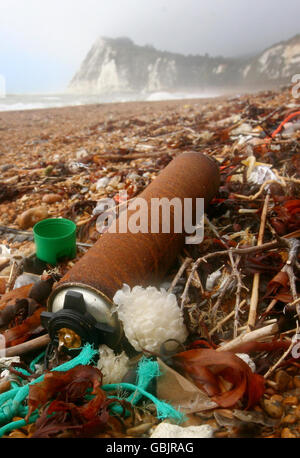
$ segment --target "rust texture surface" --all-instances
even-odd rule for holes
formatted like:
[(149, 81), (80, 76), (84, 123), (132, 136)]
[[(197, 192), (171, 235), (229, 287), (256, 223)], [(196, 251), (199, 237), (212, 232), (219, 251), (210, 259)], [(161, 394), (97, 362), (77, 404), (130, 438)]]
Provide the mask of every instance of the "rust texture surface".
[[(173, 262), (184, 243), (185, 233), (175, 233), (173, 225), (174, 219), (174, 214), (171, 210), (171, 233), (163, 233), (160, 226), (159, 233), (151, 233), (151, 217), (149, 204), (148, 209), (148, 233), (132, 233), (128, 231), (124, 233), (104, 233), (97, 242), (63, 278), (57, 285), (61, 287), (65, 283), (79, 283), (88, 285), (100, 291), (110, 298), (125, 283), (132, 287), (136, 285), (150, 285), (157, 286)], [(152, 198), (161, 198), (165, 197), (169, 199), (176, 197), (182, 200), (186, 198), (192, 198), (194, 204), (196, 198), (204, 198), (205, 208), (217, 192), (219, 185), (219, 171), (215, 162), (210, 158), (200, 153), (182, 153), (172, 161), (146, 189), (139, 195), (149, 203)], [(128, 219), (136, 211), (128, 209)]]

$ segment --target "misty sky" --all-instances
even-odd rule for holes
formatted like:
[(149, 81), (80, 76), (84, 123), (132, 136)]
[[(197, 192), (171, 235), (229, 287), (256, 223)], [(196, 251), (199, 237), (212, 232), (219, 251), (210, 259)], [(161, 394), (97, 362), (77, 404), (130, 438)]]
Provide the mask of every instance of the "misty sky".
[(150, 44), (161, 50), (165, 50), (187, 54), (204, 54), (230, 56), (256, 53), (275, 43), (289, 38), (300, 32), (300, 0), (106, 0), (0, 0), (0, 73), (6, 77), (7, 91), (11, 93), (63, 91), (74, 74), (95, 40), (100, 36), (114, 37), (127, 36), (140, 45)]

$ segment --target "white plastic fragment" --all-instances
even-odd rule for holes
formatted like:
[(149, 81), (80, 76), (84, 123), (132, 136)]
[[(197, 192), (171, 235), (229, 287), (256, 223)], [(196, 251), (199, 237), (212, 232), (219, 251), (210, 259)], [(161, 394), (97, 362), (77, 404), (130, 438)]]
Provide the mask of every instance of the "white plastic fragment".
[(248, 135), (253, 132), (253, 128), (251, 124), (246, 123), (242, 123), (236, 128), (231, 131), (231, 135), (233, 136), (244, 135)]
[(90, 155), (89, 154), (88, 151), (84, 148), (79, 149), (76, 153), (76, 157), (77, 161), (81, 162), (79, 161), (86, 158)]
[(256, 370), (256, 366), (252, 359), (250, 358), (248, 354), (240, 353), (236, 353), (236, 356), (243, 360), (246, 364), (247, 363), (250, 368), (251, 368), (252, 372), (255, 372)]
[(11, 252), (10, 247), (9, 249), (6, 245), (2, 244), (0, 246), (0, 256), (3, 257), (1, 256), (5, 257), (9, 257)]
[(216, 283), (220, 278), (222, 275), (222, 267), (213, 272), (207, 277), (205, 289), (209, 291), (212, 291)]
[(9, 378), (10, 373), (11, 374), (9, 370), (7, 369), (6, 369), (2, 371), (0, 375), (0, 378), (6, 380), (10, 379)]
[(5, 266), (5, 264), (9, 262), (10, 258), (10, 249), (5, 246), (6, 245), (1, 244), (0, 247), (0, 266)]
[(40, 276), (33, 274), (28, 273), (24, 273), (17, 277), (17, 278), (15, 282), (13, 290), (29, 284), (35, 283), (40, 280)]
[(2, 380), (0, 381), (9, 380), (11, 379), (11, 373), (9, 370), (10, 365), (13, 363), (20, 363), (20, 358), (19, 356), (13, 357), (6, 357), (2, 356), (4, 357), (0, 357), (0, 377)]
[(265, 181), (270, 180), (280, 181), (273, 171), (272, 171), (270, 167), (263, 165), (256, 165), (249, 177), (248, 181), (259, 185), (263, 184)]
[(20, 358), (19, 356), (16, 356), (12, 357), (1, 357), (0, 360), (0, 369), (5, 369), (9, 368), (12, 363), (20, 363)]
[(98, 362), (97, 367), (102, 373), (103, 377), (103, 384), (120, 383), (125, 375), (129, 369), (129, 359), (124, 351), (119, 355), (116, 355), (112, 349), (105, 345), (100, 345), (99, 350), (100, 358)]
[[(188, 335), (187, 329), (184, 324), (182, 312), (178, 306), (175, 294), (169, 294), (163, 287), (159, 290), (154, 287), (147, 287), (146, 289), (140, 286), (136, 286), (131, 290), (128, 285), (123, 285), (123, 288), (117, 291), (113, 299), (119, 319), (123, 324), (124, 332), (128, 340), (134, 348), (138, 351), (148, 350), (154, 352), (159, 352), (161, 346), (167, 339), (173, 339), (181, 343), (185, 341)], [(173, 346), (168, 344), (170, 350)], [(174, 347), (178, 344), (174, 343)]]
[(168, 423), (164, 422), (158, 425), (150, 437), (153, 438), (190, 438), (188, 439), (197, 438), (212, 438), (214, 429), (209, 425), (182, 427)]
[(103, 177), (99, 179), (96, 184), (96, 189), (98, 190), (104, 188), (108, 185), (110, 181), (108, 177)]
[(270, 165), (265, 163), (257, 162), (255, 156), (251, 155), (241, 163), (247, 166), (247, 178), (248, 182), (256, 184), (261, 185), (267, 181), (272, 180), (280, 182), (280, 180), (277, 176), (272, 170)]
[(295, 132), (300, 129), (300, 121), (296, 121), (294, 122), (290, 122), (286, 123), (283, 127), (284, 129), (284, 133), (286, 137), (290, 136), (291, 135)]

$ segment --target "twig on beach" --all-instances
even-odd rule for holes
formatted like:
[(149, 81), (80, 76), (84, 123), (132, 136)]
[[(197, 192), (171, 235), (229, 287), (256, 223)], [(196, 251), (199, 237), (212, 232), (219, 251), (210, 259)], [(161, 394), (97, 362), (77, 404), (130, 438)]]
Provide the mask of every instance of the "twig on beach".
[(280, 331), (277, 323), (275, 323), (258, 329), (250, 332), (246, 332), (242, 334), (236, 338), (218, 348), (216, 351), (231, 351), (238, 347), (242, 344), (255, 341), (264, 338), (273, 336)]
[[(257, 309), (258, 302), (259, 296), (259, 289), (260, 275), (259, 273), (255, 273), (253, 278), (253, 282), (251, 298), (248, 319), (248, 331), (252, 330), (255, 325)], [(265, 229), (267, 214), (269, 201), (270, 199), (270, 194), (268, 193), (265, 199), (261, 217), (261, 221), (260, 226), (257, 243), (257, 246), (262, 246)]]
[(226, 280), (224, 284), (216, 302), (213, 307), (211, 311), (212, 315), (214, 319), (216, 318), (216, 314), (218, 309), (228, 290), (234, 287), (236, 282), (235, 274), (233, 273), (232, 272)]
[(280, 358), (268, 371), (264, 376), (265, 379), (267, 379), (274, 371), (280, 364), (290, 352), (292, 349), (294, 345), (294, 343), (292, 340), (291, 343), (289, 347)]
[(168, 293), (172, 293), (179, 280), (188, 266), (191, 264), (192, 260), (192, 259), (188, 257), (187, 256), (181, 265), (168, 290)]
[(7, 283), (6, 292), (8, 292), (12, 290), (16, 281), (17, 277), (22, 273), (23, 269), (23, 261), (19, 262), (15, 260), (14, 260), (12, 264), (10, 273), (9, 278)]
[[(224, 324), (234, 316), (235, 316), (235, 310), (232, 310), (227, 316), (217, 323), (217, 325), (210, 331), (209, 332), (209, 336), (212, 336), (218, 329), (222, 327), (223, 323)], [(238, 309), (239, 310), (241, 310), (244, 305), (246, 304), (246, 300), (245, 299), (239, 304)]]
[(289, 250), (288, 259), (285, 265), (281, 271), (286, 272), (289, 278), (290, 288), (293, 300), (293, 304), (295, 304), (298, 317), (300, 319), (300, 304), (298, 301), (296, 286), (296, 279), (294, 271), (294, 266), (297, 260), (298, 249), (300, 248), (300, 241), (296, 239), (292, 238), (292, 239), (287, 240), (287, 245), (289, 246)]
[(229, 251), (229, 256), (231, 263), (232, 267), (232, 271), (235, 276), (237, 285), (236, 292), (236, 298), (234, 312), (234, 328), (233, 337), (236, 338), (237, 336), (239, 323), (238, 318), (238, 316), (240, 308), (240, 299), (242, 287), (248, 291), (248, 288), (244, 285), (243, 284), (242, 280), (241, 275), (238, 269), (238, 265), (242, 256), (238, 255), (236, 261), (234, 262), (232, 253), (230, 252)]
[(260, 246), (256, 246), (244, 248), (231, 248), (228, 250), (224, 250), (211, 253), (197, 259), (194, 263), (191, 270), (190, 274), (188, 278), (183, 292), (181, 296), (181, 308), (182, 310), (187, 299), (188, 291), (192, 281), (194, 273), (198, 268), (202, 262), (207, 263), (211, 258), (217, 257), (228, 256), (229, 251), (234, 254), (243, 255), (259, 253), (259, 252), (274, 249), (282, 245), (285, 246), (283, 239), (279, 239), (271, 242), (268, 242)]
[[(235, 197), (242, 200), (247, 200), (252, 201), (257, 199), (264, 191), (266, 186), (272, 184), (281, 184), (276, 180), (272, 179), (264, 182), (261, 186), (259, 190), (256, 194), (248, 196), (239, 194), (234, 194), (234, 198)], [(281, 185), (284, 186), (284, 184)]]

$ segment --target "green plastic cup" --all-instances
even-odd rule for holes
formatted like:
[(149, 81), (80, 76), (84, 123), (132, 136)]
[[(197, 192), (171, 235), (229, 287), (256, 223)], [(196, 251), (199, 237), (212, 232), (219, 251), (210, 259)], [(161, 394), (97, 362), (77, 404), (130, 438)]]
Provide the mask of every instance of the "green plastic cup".
[(62, 218), (49, 218), (39, 222), (33, 227), (34, 239), (36, 247), (36, 255), (39, 259), (52, 265), (56, 265), (59, 259), (66, 258), (73, 259), (76, 255), (76, 224), (70, 220)]

